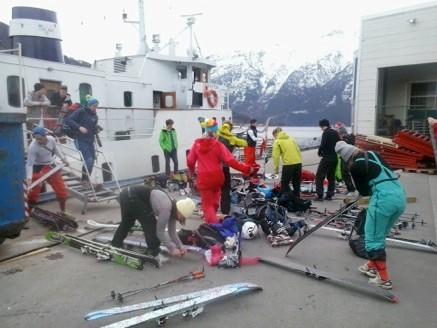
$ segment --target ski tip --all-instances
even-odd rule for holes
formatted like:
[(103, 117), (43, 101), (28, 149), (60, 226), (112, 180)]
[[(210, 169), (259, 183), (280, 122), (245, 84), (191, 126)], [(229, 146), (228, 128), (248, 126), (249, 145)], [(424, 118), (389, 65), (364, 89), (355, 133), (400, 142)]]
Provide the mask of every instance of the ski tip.
[(393, 295), (390, 299), (391, 302), (394, 303), (398, 303), (399, 301), (399, 297), (398, 297), (395, 295)]

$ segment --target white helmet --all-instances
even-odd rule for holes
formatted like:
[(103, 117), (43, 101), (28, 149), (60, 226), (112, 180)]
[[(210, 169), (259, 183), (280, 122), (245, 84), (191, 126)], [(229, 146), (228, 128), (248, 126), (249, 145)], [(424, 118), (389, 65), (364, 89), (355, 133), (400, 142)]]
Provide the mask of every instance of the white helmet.
[(245, 239), (254, 239), (258, 234), (258, 226), (255, 222), (251, 221), (247, 221), (243, 224), (242, 229), (242, 238)]

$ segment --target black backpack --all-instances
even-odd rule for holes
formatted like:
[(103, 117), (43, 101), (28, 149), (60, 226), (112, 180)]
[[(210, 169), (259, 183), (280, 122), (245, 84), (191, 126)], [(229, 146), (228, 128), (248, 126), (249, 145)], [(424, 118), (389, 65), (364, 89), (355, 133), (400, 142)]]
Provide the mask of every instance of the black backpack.
[(290, 212), (304, 212), (310, 209), (312, 202), (309, 200), (304, 200), (297, 197), (292, 194), (292, 192), (285, 192), (280, 195), (280, 196), (278, 200), (278, 205), (285, 207)]
[(67, 119), (72, 113), (81, 108), (81, 105), (78, 103), (73, 103), (73, 104), (66, 108), (62, 108), (59, 115), (56, 128), (54, 129), (54, 133), (57, 137), (61, 137), (65, 135), (66, 135), (74, 140), (77, 136), (77, 132), (70, 127), (67, 123)]
[(364, 229), (366, 218), (367, 211), (364, 208), (358, 215), (355, 221), (350, 235), (349, 236), (349, 245), (354, 254), (361, 258), (367, 259), (365, 248), (364, 233)]

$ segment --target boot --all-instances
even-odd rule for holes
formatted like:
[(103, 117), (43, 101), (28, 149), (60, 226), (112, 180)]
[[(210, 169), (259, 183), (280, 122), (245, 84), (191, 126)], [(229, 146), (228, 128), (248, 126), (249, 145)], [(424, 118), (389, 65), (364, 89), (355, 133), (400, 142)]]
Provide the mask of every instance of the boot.
[(369, 283), (381, 288), (388, 290), (391, 290), (393, 286), (391, 280), (382, 280), (378, 273), (377, 273), (375, 277), (371, 278), (369, 278)]
[(377, 272), (376, 268), (371, 268), (368, 263), (370, 262), (366, 262), (358, 268), (359, 271), (364, 274), (371, 278), (373, 278), (377, 276)]

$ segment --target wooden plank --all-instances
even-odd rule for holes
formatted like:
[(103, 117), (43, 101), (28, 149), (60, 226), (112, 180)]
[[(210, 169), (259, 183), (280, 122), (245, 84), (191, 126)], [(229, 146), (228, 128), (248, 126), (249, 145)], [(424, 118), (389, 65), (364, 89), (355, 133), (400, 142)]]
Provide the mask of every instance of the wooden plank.
[(403, 171), (407, 172), (418, 173), (422, 173), (432, 175), (436, 175), (437, 173), (437, 169), (418, 168), (414, 168), (408, 167), (403, 169), (405, 170)]

